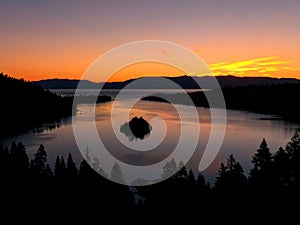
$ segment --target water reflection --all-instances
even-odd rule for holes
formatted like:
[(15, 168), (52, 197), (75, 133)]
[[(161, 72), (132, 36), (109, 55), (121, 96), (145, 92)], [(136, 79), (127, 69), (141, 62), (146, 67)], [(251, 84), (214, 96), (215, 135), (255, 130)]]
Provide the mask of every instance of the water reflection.
[[(180, 124), (180, 119), (176, 111), (172, 105), (165, 103), (156, 103), (139, 101), (130, 112), (129, 118), (123, 113), (127, 110), (127, 106), (126, 102), (112, 102), (96, 105), (96, 125), (98, 133), (105, 146), (109, 149), (111, 154), (118, 159), (131, 163), (138, 166), (142, 165), (146, 165), (160, 161), (168, 157), (176, 146), (180, 136), (181, 126), (190, 127), (193, 122), (190, 118), (190, 106), (179, 106), (184, 112), (183, 124)], [(277, 151), (280, 146), (284, 146), (289, 141), (293, 134), (295, 129), (299, 128), (299, 124), (276, 120), (265, 120), (271, 116), (231, 110), (228, 110), (227, 125), (226, 133), (223, 144), (219, 153), (212, 164), (203, 174), (207, 177), (209, 181), (213, 181), (221, 162), (226, 162), (227, 157), (231, 154), (243, 165), (246, 172), (247, 173), (251, 167), (251, 158), (263, 138), (266, 138), (272, 152)], [(12, 138), (6, 138), (1, 140), (2, 144), (9, 146), (14, 141), (21, 141), (26, 145), (29, 155), (31, 157), (42, 143), (47, 150), (49, 162), (53, 164), (57, 155), (67, 157), (69, 151), (74, 157), (74, 159), (78, 164), (82, 157), (74, 138), (71, 118), (60, 121), (62, 123), (46, 124), (37, 129), (33, 132), (28, 132)], [(112, 129), (111, 116), (111, 111), (113, 104), (118, 104), (118, 111), (116, 116), (119, 127), (131, 118), (135, 116), (141, 116), (152, 125), (151, 135), (135, 141), (131, 140), (119, 130)], [(188, 166), (196, 171), (209, 137), (211, 128), (210, 111), (204, 108), (196, 108), (200, 119), (200, 133), (197, 148)], [(93, 108), (89, 105), (78, 105), (78, 118), (77, 122), (82, 126), (82, 132), (85, 132), (84, 126), (89, 122), (90, 118), (89, 114), (93, 113)], [(134, 149), (145, 149), (150, 141), (158, 144), (152, 150), (146, 151), (139, 151)], [(82, 150), (87, 148), (97, 150), (100, 146), (95, 146), (87, 140), (85, 145)], [(96, 155), (90, 157), (99, 159), (100, 166), (106, 163), (104, 159)], [(190, 146), (186, 146), (186, 148), (180, 151), (183, 156)], [(162, 171), (157, 171), (160, 175)]]

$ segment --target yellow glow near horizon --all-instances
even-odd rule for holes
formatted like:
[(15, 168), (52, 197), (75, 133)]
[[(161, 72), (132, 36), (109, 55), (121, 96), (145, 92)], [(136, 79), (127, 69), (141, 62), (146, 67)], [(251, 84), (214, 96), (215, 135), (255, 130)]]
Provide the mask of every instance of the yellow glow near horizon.
[[(182, 2), (176, 4), (172, 1), (133, 1), (129, 2), (120, 0), (110, 1), (93, 1), (87, 5), (79, 1), (32, 1), (1, 1), (0, 27), (1, 31), (0, 52), (0, 71), (14, 77), (34, 81), (55, 78), (80, 79), (95, 59), (120, 45), (143, 40), (163, 40), (179, 44), (191, 50), (209, 64), (215, 75), (260, 76), (295, 78), (300, 78), (300, 41), (299, 16), (300, 0), (277, 1), (270, 5), (267, 1), (243, 1), (243, 4), (237, 4), (237, 0), (228, 0), (224, 5), (217, 1), (205, 1), (193, 0), (188, 3)], [(148, 74), (152, 74), (156, 71), (137, 71), (136, 73), (124, 76), (121, 80)], [(166, 70), (165, 75), (177, 75), (172, 70)], [(101, 82), (106, 76), (100, 75), (94, 80)]]
[(265, 57), (261, 58), (251, 59), (231, 62), (222, 62), (211, 64), (209, 66), (214, 75), (224, 75), (247, 76), (265, 76), (280, 77), (284, 77), (284, 73), (288, 71), (300, 71), (300, 68), (297, 68), (286, 66), (291, 64), (291, 61), (278, 60), (278, 57)]
[[(216, 62), (218, 63), (209, 63), (208, 65), (213, 75), (217, 76), (222, 75), (231, 75), (243, 77), (244, 76), (265, 76), (278, 78), (285, 77), (296, 78), (300, 79), (300, 69), (299, 65), (287, 60), (282, 60), (278, 57), (272, 56), (274, 57), (264, 57), (241, 60)], [(39, 62), (36, 66), (29, 66), (29, 64), (24, 65), (22, 72), (20, 72), (15, 68), (8, 70), (0, 71), (17, 78), (23, 78), (27, 80), (37, 81), (38, 80), (55, 78), (80, 79), (85, 70), (89, 65), (91, 59), (81, 60), (77, 58), (74, 60), (81, 62), (74, 65), (73, 67), (73, 61), (61, 62), (61, 66), (58, 68), (60, 72), (53, 70), (49, 67)], [(108, 81), (123, 81), (145, 76), (170, 76), (170, 77), (186, 75), (184, 72), (179, 69), (169, 65), (161, 63), (149, 62), (145, 62), (141, 63), (137, 63), (123, 68), (114, 74)], [(193, 73), (187, 75), (197, 76), (197, 70)], [(98, 81), (103, 81), (100, 76)], [(41, 71), (39, 76), (39, 70)]]

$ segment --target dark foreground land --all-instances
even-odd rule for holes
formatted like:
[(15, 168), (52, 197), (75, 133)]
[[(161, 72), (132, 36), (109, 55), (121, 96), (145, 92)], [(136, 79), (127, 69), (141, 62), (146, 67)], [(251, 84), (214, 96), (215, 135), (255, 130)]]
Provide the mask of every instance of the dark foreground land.
[[(165, 165), (162, 172), (162, 177), (167, 177), (171, 172), (176, 174), (160, 183), (142, 187), (121, 185), (108, 180), (104, 176), (109, 177), (114, 180), (124, 179), (122, 171), (116, 162), (110, 171), (103, 171), (98, 160), (90, 162), (92, 168), (84, 159), (77, 168), (70, 153), (66, 160), (62, 157), (57, 157), (54, 168), (50, 168), (47, 161), (47, 154), (44, 146), (40, 146), (33, 158), (29, 159), (26, 153), (26, 147), (21, 143), (13, 144), (8, 148), (0, 145), (0, 159), (1, 203), (8, 207), (17, 207), (27, 209), (30, 204), (30, 209), (39, 210), (44, 213), (44, 208), (52, 208), (51, 213), (63, 213), (66, 208), (75, 212), (86, 211), (95, 212), (108, 210), (117, 213), (127, 212), (142, 213), (158, 212), (166, 216), (170, 210), (178, 210), (182, 213), (201, 211), (204, 217), (209, 213), (232, 213), (228, 215), (247, 215), (251, 220), (256, 216), (270, 217), (269, 212), (278, 213), (277, 217), (286, 216), (298, 209), (300, 182), (300, 138), (297, 131), (284, 148), (280, 148), (275, 154), (270, 153), (269, 148), (264, 138), (252, 158), (253, 167), (247, 177), (240, 163), (236, 161), (233, 155), (229, 156), (227, 162), (221, 164), (214, 184), (207, 183), (204, 176), (196, 171), (192, 171), (181, 164), (172, 160)], [(96, 171), (104, 175), (99, 175)], [(296, 215), (292, 214), (289, 218)]]
[[(0, 116), (0, 136), (6, 136), (15, 135), (32, 129), (40, 124), (55, 123), (59, 124), (62, 118), (71, 116), (73, 112), (73, 96), (62, 97), (44, 89), (36, 83), (25, 81), (22, 79), (16, 79), (0, 73), (0, 101), (1, 105)], [(91, 103), (95, 98), (91, 96), (79, 96), (77, 99), (77, 103)], [(95, 101), (98, 103), (102, 103), (111, 101), (111, 96), (99, 96)]]
[[(221, 219), (227, 223), (232, 223), (236, 218), (243, 217), (242, 223), (246, 221), (258, 223), (263, 218), (269, 222), (280, 219), (285, 219), (285, 224), (290, 219), (298, 218), (300, 181), (300, 137), (296, 131), (290, 142), (272, 154), (264, 139), (252, 158), (253, 167), (249, 175), (245, 175), (244, 171), (240, 163), (235, 160), (234, 156), (230, 155), (227, 161), (221, 164), (214, 184), (208, 184), (203, 175), (184, 166), (179, 162), (172, 160), (165, 165), (162, 172), (162, 177), (167, 177), (171, 173), (175, 175), (160, 183), (143, 187), (128, 186), (116, 184), (99, 175), (95, 170), (113, 179), (124, 179), (122, 172), (117, 163), (110, 171), (102, 171), (101, 166), (96, 160), (91, 162), (92, 168), (84, 159), (78, 166), (74, 162), (71, 155), (66, 159), (58, 155), (54, 167), (50, 167), (47, 161), (47, 153), (44, 146), (40, 146), (33, 158), (29, 158), (26, 152), (26, 147), (21, 143), (14, 143), (10, 146), (0, 146), (0, 191), (1, 217), (11, 215), (9, 219), (19, 218), (23, 221), (43, 221), (41, 223), (60, 216), (64, 216), (70, 219), (80, 218), (85, 220), (96, 217), (96, 221), (104, 223), (103, 218), (109, 216), (111, 223), (119, 218), (123, 219), (122, 214), (126, 213), (132, 221), (142, 223), (153, 220), (158, 222), (161, 215), (172, 221), (180, 217), (190, 221), (203, 222), (202, 218)], [(1, 74), (0, 79), (0, 95), (2, 105), (0, 119), (1, 126), (0, 135), (13, 135), (40, 123), (59, 120), (63, 117), (72, 114), (72, 98), (57, 96), (35, 84), (12, 78)], [(230, 108), (272, 114), (291, 120), (299, 121), (298, 97), (300, 93), (299, 84), (281, 84), (276, 85), (237, 87), (223, 89), (227, 107)], [(189, 94), (196, 105), (206, 107), (208, 106), (203, 92)], [(184, 104), (177, 95), (173, 95), (175, 103)], [(162, 98), (145, 100), (163, 101)], [(100, 101), (106, 102), (109, 98), (105, 97)], [(137, 218), (144, 215), (142, 220)], [(42, 216), (42, 220), (37, 219)]]

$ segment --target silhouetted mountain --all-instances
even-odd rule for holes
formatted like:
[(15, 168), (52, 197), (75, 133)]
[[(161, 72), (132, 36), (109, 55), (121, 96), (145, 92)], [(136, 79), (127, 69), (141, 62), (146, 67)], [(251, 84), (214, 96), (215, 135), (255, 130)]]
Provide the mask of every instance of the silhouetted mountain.
[[(230, 76), (216, 76), (220, 86), (223, 87), (232, 87), (254, 85), (265, 85), (291, 83), (298, 83), (299, 80), (292, 78), (282, 78), (256, 77), (237, 77), (229, 75)], [(164, 77), (174, 82), (180, 86), (185, 89), (199, 89), (199, 87), (195, 80), (208, 86), (214, 78), (209, 76), (200, 77), (182, 76), (176, 77)], [(36, 82), (46, 89), (76, 89), (79, 82), (79, 80), (57, 79), (50, 79), (46, 80), (43, 80)], [(143, 89), (169, 89), (174, 87), (167, 85), (161, 83), (158, 77), (143, 77), (143, 79), (138, 87), (138, 88)], [(135, 80), (142, 79), (140, 78), (136, 79), (132, 79), (122, 82), (108, 82), (104, 84), (104, 89), (121, 89)], [(104, 83), (97, 83), (85, 80), (83, 80), (82, 87), (89, 89), (96, 89), (100, 87)]]
[[(49, 89), (76, 89), (79, 82), (79, 80), (73, 79), (60, 79), (54, 78), (56, 79), (48, 79), (36, 82), (44, 88)], [(82, 80), (82, 83), (83, 87), (86, 87), (86, 89), (97, 89), (99, 84), (85, 80)]]
[(264, 85), (273, 85), (289, 83), (299, 83), (300, 81), (300, 80), (293, 78), (281, 78), (261, 77), (238, 77), (230, 75), (226, 76), (216, 76), (217, 79), (221, 87), (235, 87), (242, 86), (259, 85), (257, 86)]

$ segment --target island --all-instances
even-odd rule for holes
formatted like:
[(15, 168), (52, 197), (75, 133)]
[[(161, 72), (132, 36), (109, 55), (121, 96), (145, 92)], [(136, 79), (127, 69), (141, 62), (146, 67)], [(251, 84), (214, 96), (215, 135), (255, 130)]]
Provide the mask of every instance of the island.
[(131, 141), (135, 139), (143, 139), (148, 135), (149, 135), (152, 129), (151, 125), (142, 117), (136, 117), (136, 116), (129, 121), (130, 122), (126, 122), (120, 127), (120, 131), (126, 135)]

